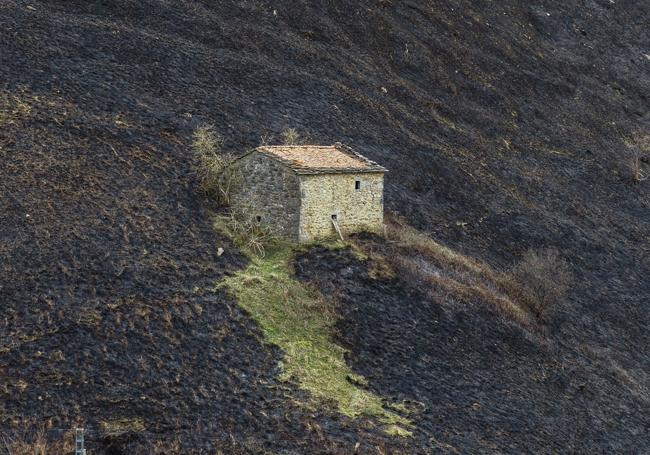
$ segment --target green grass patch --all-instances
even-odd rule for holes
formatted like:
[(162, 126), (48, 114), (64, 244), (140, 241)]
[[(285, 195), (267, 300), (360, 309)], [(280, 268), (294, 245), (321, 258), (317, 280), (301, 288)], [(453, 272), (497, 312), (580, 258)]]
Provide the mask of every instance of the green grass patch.
[(344, 360), (345, 349), (333, 342), (333, 328), (337, 317), (331, 306), (317, 290), (295, 279), (291, 270), (291, 263), (294, 253), (293, 247), (286, 245), (276, 245), (269, 248), (265, 257), (251, 256), (251, 262), (247, 268), (225, 279), (219, 286), (228, 288), (237, 298), (240, 306), (246, 310), (262, 329), (267, 341), (280, 347), (285, 353), (281, 365), (281, 380), (298, 382), (300, 387), (310, 392), (316, 403), (332, 402), (339, 412), (352, 418), (361, 417), (370, 417), (381, 423), (388, 434), (403, 437), (412, 435), (408, 429), (410, 421), (391, 409), (402, 409), (397, 405), (386, 404), (380, 396), (362, 388), (367, 383), (364, 377), (354, 374)]

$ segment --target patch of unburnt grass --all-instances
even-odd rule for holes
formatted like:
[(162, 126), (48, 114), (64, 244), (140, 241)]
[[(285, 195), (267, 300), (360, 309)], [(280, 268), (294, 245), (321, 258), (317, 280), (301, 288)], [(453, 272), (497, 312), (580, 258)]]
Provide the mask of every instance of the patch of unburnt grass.
[(3, 431), (0, 435), (0, 453), (5, 453), (8, 455), (51, 455), (72, 453), (74, 446), (72, 433), (69, 431), (57, 434), (56, 437), (48, 436), (48, 430), (45, 424), (40, 426), (21, 430)]
[(386, 236), (389, 253), (367, 252), (373, 265), (370, 269), (371, 276), (390, 277), (397, 273), (408, 281), (415, 283), (431, 295), (437, 297), (452, 297), (460, 301), (479, 301), (487, 303), (506, 319), (511, 320), (527, 329), (534, 329), (553, 307), (565, 299), (572, 281), (571, 269), (556, 250), (530, 251), (510, 270), (498, 270), (487, 263), (453, 250), (412, 227), (394, 215), (388, 215), (386, 221)]
[(123, 418), (114, 420), (102, 421), (100, 423), (100, 427), (104, 436), (109, 437), (117, 437), (127, 433), (140, 433), (145, 431), (145, 425), (143, 420), (138, 418)]
[(623, 141), (625, 146), (619, 158), (619, 174), (627, 180), (633, 183), (637, 183), (645, 181), (650, 177), (650, 134), (646, 134), (639, 132), (628, 137)]
[(366, 379), (352, 372), (345, 360), (346, 350), (333, 341), (334, 328), (337, 318), (337, 313), (331, 303), (313, 287), (294, 278), (291, 263), (296, 250), (289, 244), (277, 242), (268, 247), (264, 256), (252, 254), (247, 268), (223, 280), (218, 286), (228, 288), (236, 297), (240, 306), (248, 312), (262, 330), (267, 341), (281, 348), (285, 354), (280, 364), (282, 380), (295, 382), (313, 397), (314, 402), (304, 404), (308, 406), (332, 402), (338, 412), (351, 418), (366, 417), (374, 420), (382, 425), (386, 433), (396, 436), (410, 436), (410, 421), (394, 410), (401, 409), (399, 404), (391, 405), (380, 396), (368, 390)]

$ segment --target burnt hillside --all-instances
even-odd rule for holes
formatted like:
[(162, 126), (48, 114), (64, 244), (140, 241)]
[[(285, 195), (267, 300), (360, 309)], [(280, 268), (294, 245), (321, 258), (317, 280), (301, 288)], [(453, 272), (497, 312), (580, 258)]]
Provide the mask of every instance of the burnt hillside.
[[(3, 0), (0, 4), (0, 298), (0, 429), (7, 433), (34, 423), (57, 429), (85, 421), (106, 453), (204, 453), (217, 446), (227, 453), (350, 453), (360, 440), (360, 451), (451, 452), (506, 452), (642, 453), (650, 444), (650, 310), (650, 197), (648, 181), (632, 182), (629, 176), (630, 155), (650, 136), (650, 6), (643, 0), (499, 1), (319, 1)], [(441, 330), (426, 317), (443, 311), (407, 282), (370, 284), (339, 275), (330, 264), (364, 268), (342, 253), (333, 258), (317, 251), (299, 259), (301, 277), (327, 290), (321, 275), (340, 285), (342, 301), (359, 305), (341, 312), (341, 342), (351, 347), (350, 364), (369, 378), (368, 387), (385, 395), (424, 404), (411, 439), (389, 438), (365, 421), (349, 421), (328, 410), (307, 411), (294, 403), (300, 391), (277, 380), (278, 351), (263, 343), (257, 327), (224, 292), (210, 291), (217, 279), (244, 266), (245, 259), (211, 228), (210, 213), (216, 208), (197, 194), (189, 144), (195, 127), (213, 122), (230, 149), (239, 151), (291, 126), (316, 143), (345, 142), (388, 168), (386, 206), (441, 242), (504, 269), (530, 248), (555, 247), (568, 259), (577, 278), (567, 302), (554, 310), (544, 327), (548, 342), (538, 345), (483, 310), (445, 313)], [(416, 330), (389, 311), (407, 294), (409, 311), (423, 322)], [(131, 421), (130, 429), (111, 439), (99, 430), (101, 420)], [(425, 354), (417, 365), (409, 363), (416, 341)], [(392, 337), (411, 329), (413, 333), (399, 342)], [(517, 408), (521, 420), (503, 416)], [(471, 411), (474, 402), (490, 413)]]

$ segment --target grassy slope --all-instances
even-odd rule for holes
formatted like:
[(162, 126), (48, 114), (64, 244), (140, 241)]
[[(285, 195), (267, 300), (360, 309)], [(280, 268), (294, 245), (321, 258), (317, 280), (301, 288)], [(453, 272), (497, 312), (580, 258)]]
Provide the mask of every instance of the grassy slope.
[(295, 380), (316, 399), (322, 403), (334, 402), (339, 412), (350, 417), (366, 416), (375, 418), (382, 424), (387, 433), (407, 436), (411, 434), (406, 428), (410, 425), (409, 421), (394, 412), (400, 405), (384, 404), (382, 398), (359, 385), (368, 383), (364, 378), (354, 374), (345, 361), (345, 350), (333, 342), (336, 314), (327, 298), (292, 277), (291, 265), (293, 254), (292, 247), (285, 245), (279, 245), (270, 249), (264, 257), (254, 256), (246, 269), (224, 280), (220, 285), (225, 286), (234, 293), (239, 303), (261, 327), (267, 340), (282, 349), (284, 354), (281, 364), (282, 371), (281, 378), (285, 380)]

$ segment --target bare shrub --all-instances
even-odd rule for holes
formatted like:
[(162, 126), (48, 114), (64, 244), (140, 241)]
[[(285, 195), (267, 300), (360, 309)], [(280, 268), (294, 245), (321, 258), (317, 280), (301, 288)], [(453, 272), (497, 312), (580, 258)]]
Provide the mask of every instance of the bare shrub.
[(238, 211), (231, 211), (229, 214), (220, 216), (215, 219), (215, 228), (232, 239), (238, 247), (258, 256), (265, 257), (266, 248), (278, 238), (269, 226), (263, 224), (247, 214), (245, 210)]
[(216, 131), (215, 126), (207, 123), (196, 128), (193, 135), (193, 146), (197, 152), (205, 154), (215, 153), (216, 151), (220, 151), (223, 145), (223, 139)]
[(275, 136), (267, 132), (266, 132), (260, 136), (259, 143), (260, 146), (266, 146), (270, 145), (273, 141)]
[(619, 167), (620, 167), (620, 173), (623, 178), (631, 182), (637, 183), (648, 179), (648, 175), (643, 171), (642, 164), (642, 154), (637, 150), (627, 150), (621, 159)]
[(232, 191), (239, 180), (239, 172), (232, 164), (235, 159), (235, 155), (222, 151), (223, 140), (216, 132), (212, 125), (204, 125), (197, 128), (193, 136), (193, 146), (196, 162), (196, 169), (199, 175), (201, 190), (207, 195), (214, 198), (223, 205), (229, 205)]
[(647, 166), (650, 161), (650, 135), (639, 133), (626, 138), (624, 141), (626, 147), (623, 151), (619, 164), (620, 174), (627, 180), (636, 183), (647, 180), (650, 176), (647, 170)]
[(292, 128), (285, 128), (281, 133), (281, 138), (283, 145), (298, 145), (301, 143), (301, 139), (300, 135), (296, 129)]
[(547, 249), (537, 252), (530, 249), (511, 270), (511, 275), (523, 288), (526, 292), (522, 293), (521, 298), (538, 318), (543, 318), (550, 308), (565, 299), (573, 280), (573, 275), (568, 264), (555, 249)]

